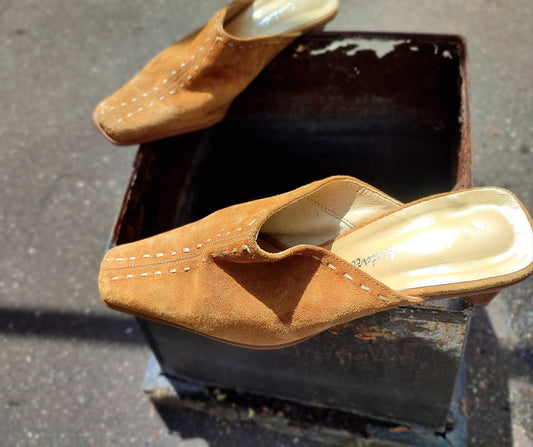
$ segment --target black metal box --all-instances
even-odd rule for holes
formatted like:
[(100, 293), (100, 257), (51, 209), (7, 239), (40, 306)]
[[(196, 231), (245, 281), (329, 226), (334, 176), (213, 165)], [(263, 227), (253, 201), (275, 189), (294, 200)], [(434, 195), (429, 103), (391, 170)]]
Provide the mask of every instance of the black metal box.
[[(472, 159), (469, 121), (465, 45), (458, 36), (335, 32), (306, 34), (281, 53), (234, 102), (225, 121), (209, 129), (141, 146), (114, 230), (112, 244), (121, 244), (153, 235), (198, 219), (222, 207), (279, 193), (333, 174), (346, 174), (358, 177), (402, 201), (472, 185)], [(345, 411), (392, 423), (422, 426), (443, 433), (472, 309), (459, 300), (446, 300), (432, 304), (398, 308), (336, 327), (298, 345), (280, 350), (262, 351), (235, 347), (153, 321), (139, 320), (164, 374), (188, 381)]]

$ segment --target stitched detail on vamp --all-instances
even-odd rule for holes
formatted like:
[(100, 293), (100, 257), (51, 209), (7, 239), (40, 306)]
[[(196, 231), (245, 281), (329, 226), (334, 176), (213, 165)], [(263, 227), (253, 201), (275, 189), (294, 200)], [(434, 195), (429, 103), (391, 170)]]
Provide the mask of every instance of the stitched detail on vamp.
[[(318, 256), (312, 255), (312, 258), (331, 271), (335, 272), (334, 273), (342, 275), (343, 278), (351, 282), (356, 283), (354, 279), (350, 274), (346, 272), (342, 272), (340, 268), (329, 261), (324, 261), (320, 258)], [(362, 278), (360, 279), (364, 282), (372, 283), (372, 284), (387, 293), (387, 291), (377, 283), (365, 277), (357, 272), (353, 272)], [(361, 289), (368, 293), (371, 293), (371, 289), (363, 283), (359, 284), (360, 289)], [(384, 302), (390, 302), (390, 300), (381, 294), (376, 294), (377, 298)]]

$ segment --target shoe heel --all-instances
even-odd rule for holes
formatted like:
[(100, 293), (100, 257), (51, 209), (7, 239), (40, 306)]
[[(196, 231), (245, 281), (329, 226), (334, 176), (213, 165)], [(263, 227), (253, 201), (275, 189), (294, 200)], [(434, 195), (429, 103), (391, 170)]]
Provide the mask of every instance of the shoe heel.
[(462, 300), (466, 302), (480, 305), (485, 306), (487, 306), (491, 301), (493, 299), (498, 295), (499, 291), (498, 289), (498, 291), (481, 294), (477, 295), (473, 295), (465, 297), (461, 297)]

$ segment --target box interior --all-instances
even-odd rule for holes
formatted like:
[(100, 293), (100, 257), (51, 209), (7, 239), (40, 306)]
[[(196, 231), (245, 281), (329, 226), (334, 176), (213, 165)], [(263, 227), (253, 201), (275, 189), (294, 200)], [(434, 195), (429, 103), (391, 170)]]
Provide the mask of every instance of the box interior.
[(138, 205), (131, 214), (123, 214), (121, 225), (135, 226), (143, 231), (123, 237), (120, 232), (115, 234), (119, 243), (146, 237), (198, 219), (222, 207), (283, 192), (331, 175), (344, 174), (354, 176), (405, 202), (427, 195), (450, 190), (458, 186), (470, 186), (470, 144), (465, 128), (468, 123), (465, 106), (464, 47), (460, 38), (439, 36), (356, 33), (319, 33), (302, 37), (280, 54), (233, 103), (225, 120), (209, 129), (141, 146), (135, 175), (144, 181), (131, 185), (131, 193), (139, 195)]

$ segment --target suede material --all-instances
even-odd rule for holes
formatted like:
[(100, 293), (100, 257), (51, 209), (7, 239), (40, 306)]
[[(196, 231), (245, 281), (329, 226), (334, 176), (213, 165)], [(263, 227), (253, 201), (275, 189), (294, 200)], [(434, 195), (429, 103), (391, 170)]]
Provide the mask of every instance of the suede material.
[[(348, 177), (336, 176), (304, 186), (294, 191), (222, 209), (194, 223), (136, 242), (115, 247), (108, 252), (103, 260), (99, 279), (100, 291), (104, 303), (118, 310), (180, 326), (214, 338), (241, 345), (266, 348), (290, 344), (311, 336), (331, 326), (406, 303), (406, 299), (321, 247), (302, 245), (274, 254), (266, 252), (257, 245), (257, 236), (265, 220), (276, 211), (329, 184), (337, 183), (342, 190), (346, 183), (352, 185), (354, 202), (360, 196), (364, 205), (359, 216), (352, 212), (353, 226), (390, 209), (397, 208), (400, 203), (364, 183)], [(376, 210), (374, 214), (369, 211), (372, 199)]]
[[(403, 205), (372, 187), (351, 177), (334, 176), (307, 185), (290, 192), (222, 209), (194, 223), (139, 241), (115, 247), (108, 252), (102, 262), (99, 278), (100, 293), (104, 303), (117, 310), (179, 326), (222, 341), (253, 348), (276, 348), (296, 343), (335, 325), (402, 305), (441, 297), (459, 290), (455, 285), (417, 291), (419, 296), (395, 291), (328, 250), (317, 245), (301, 244), (279, 252), (267, 252), (258, 241), (261, 231), (269, 228), (278, 229), (282, 223), (289, 222), (294, 230), (299, 227), (305, 237), (315, 240), (317, 231), (325, 228), (324, 240), (332, 237), (331, 229), (336, 227), (341, 237), (381, 217), (413, 204)], [(474, 290), (480, 296), (478, 302), (486, 304), (490, 292), (530, 275), (533, 265), (506, 278), (494, 278), (462, 286), (464, 291)], [(303, 204), (315, 211), (304, 216), (300, 223), (288, 221), (284, 213), (290, 207), (299, 210)], [(348, 199), (352, 203), (344, 204), (340, 198)]]
[[(161, 52), (124, 86), (99, 104), (93, 114), (93, 118), (99, 130), (113, 143), (122, 145), (139, 144), (189, 132), (211, 126), (224, 118), (231, 103), (275, 56), (303, 32), (306, 28), (288, 33), (256, 38), (241, 39), (229, 35), (224, 29), (224, 23), (254, 0), (239, 0), (231, 3), (222, 9), (203, 27)], [(308, 24), (309, 29), (318, 26), (321, 22)], [(332, 17), (328, 17), (323, 20), (328, 21)]]

